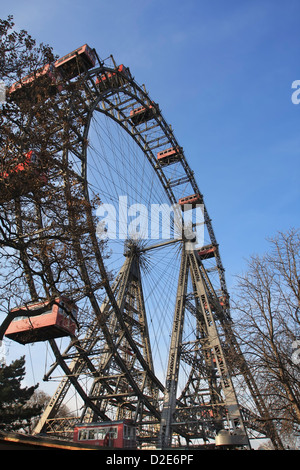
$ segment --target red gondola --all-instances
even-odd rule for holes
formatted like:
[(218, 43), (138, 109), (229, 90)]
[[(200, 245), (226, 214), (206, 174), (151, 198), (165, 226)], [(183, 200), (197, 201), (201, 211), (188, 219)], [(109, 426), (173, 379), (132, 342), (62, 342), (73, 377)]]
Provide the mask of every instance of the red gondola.
[(228, 296), (224, 295), (220, 297), (219, 296), (220, 305), (223, 307), (228, 307), (229, 305), (229, 303)]
[(206, 245), (208, 246), (203, 246), (198, 252), (198, 254), (201, 260), (209, 259), (214, 257), (217, 249), (217, 247), (213, 245)]
[(126, 79), (131, 78), (130, 70), (122, 64), (117, 67), (117, 72), (107, 72), (96, 78), (95, 83), (99, 89), (99, 91), (104, 91), (111, 88), (117, 88), (125, 84), (126, 80), (124, 80), (124, 78)]
[(45, 94), (46, 96), (56, 94), (57, 92), (62, 90), (61, 77), (59, 73), (56, 73), (55, 68), (53, 64), (47, 64), (41, 69), (26, 76), (19, 81), (14, 83), (8, 90), (8, 94), (12, 95), (15, 98), (20, 98), (23, 91), (31, 87), (33, 83), (39, 83), (39, 88), (34, 90), (34, 95), (39, 96)]
[(4, 171), (0, 173), (0, 178), (8, 178), (17, 173), (24, 172), (31, 169), (36, 169), (38, 165), (39, 161), (37, 154), (33, 151), (30, 151), (26, 153), (23, 161), (16, 164), (14, 166), (10, 165), (11, 167), (8, 171)]
[(86, 44), (82, 46), (60, 58), (54, 63), (55, 68), (68, 78), (72, 78), (89, 69), (95, 66), (96, 62), (96, 55), (93, 49)]
[(5, 171), (0, 172), (0, 203), (2, 203), (10, 200), (17, 196), (21, 196), (30, 192), (38, 189), (47, 184), (48, 180), (46, 173), (41, 170), (39, 158), (37, 154), (33, 151), (29, 151), (25, 155), (22, 161), (17, 162), (16, 160), (9, 164)]
[(161, 165), (161, 166), (165, 166), (179, 161), (180, 160), (181, 152), (179, 147), (173, 147), (157, 153), (157, 158)]
[[(218, 300), (221, 307), (228, 307), (228, 300), (227, 296), (224, 295), (220, 297), (219, 296)], [(215, 307), (214, 304), (210, 303), (209, 304), (210, 306), (213, 311), (215, 311)], [(205, 301), (204, 307), (207, 309), (207, 304)]]
[(181, 207), (182, 205), (182, 210), (188, 210), (196, 207), (198, 203), (199, 204), (202, 204), (203, 202), (202, 196), (199, 194), (192, 194), (194, 195), (187, 196), (178, 200), (178, 202)]
[(130, 118), (133, 124), (135, 125), (143, 123), (153, 118), (155, 113), (155, 109), (151, 104), (147, 107), (141, 106), (134, 109), (130, 111)]
[[(75, 303), (64, 295), (55, 299), (54, 303), (44, 302), (35, 303), (18, 308), (12, 309), (10, 313), (15, 314), (15, 318), (10, 324), (5, 333), (5, 336), (21, 344), (43, 341), (66, 336), (74, 335), (77, 327), (77, 317), (78, 309)], [(31, 311), (33, 316), (28, 316)]]
[(131, 420), (125, 419), (124, 420), (93, 423), (84, 423), (76, 425), (74, 429), (74, 435), (73, 439), (75, 442), (98, 445), (102, 447), (107, 447), (119, 449), (134, 449), (137, 447), (136, 432), (136, 428), (134, 424)]

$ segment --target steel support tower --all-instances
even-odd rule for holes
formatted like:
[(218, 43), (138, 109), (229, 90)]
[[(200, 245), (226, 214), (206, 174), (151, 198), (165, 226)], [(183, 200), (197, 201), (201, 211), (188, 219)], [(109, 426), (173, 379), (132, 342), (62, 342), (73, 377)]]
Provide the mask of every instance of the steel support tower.
[[(20, 262), (18, 266), (27, 290), (24, 300), (51, 297), (61, 292), (78, 302), (80, 331), (62, 348), (55, 339), (48, 340), (55, 358), (44, 379), (49, 380), (58, 369), (62, 370), (63, 376), (34, 431), (70, 437), (75, 422), (89, 422), (129, 418), (135, 421), (141, 442), (165, 448), (182, 443), (196, 445), (215, 441), (221, 432), (227, 432), (232, 444), (249, 447), (249, 440), (258, 434), (269, 437), (276, 448), (282, 448), (281, 440), (272, 424), (268, 410), (237, 342), (230, 314), (229, 298), (219, 248), (203, 197), (183, 150), (157, 104), (149, 95), (144, 86), (138, 84), (127, 67), (117, 65), (112, 57), (107, 61), (98, 60), (91, 69), (81, 68), (70, 77), (60, 93), (50, 97), (49, 121), (56, 123), (55, 133), (58, 139), (48, 163), (49, 173), (48, 183), (36, 193), (19, 197), (14, 201), (5, 203), (4, 208), (12, 225)], [(172, 240), (156, 235), (157, 242), (144, 243), (143, 237), (120, 236), (120, 243), (106, 241), (105, 249), (111, 250), (114, 263), (112, 273), (101, 244), (94, 199), (111, 204), (121, 215), (119, 195), (127, 197), (132, 206), (143, 203), (149, 216), (152, 205), (177, 205), (180, 200), (194, 196), (203, 214), (204, 237), (200, 246), (188, 239), (173, 226)], [(82, 401), (81, 414), (59, 419), (59, 410), (72, 389)], [(167, 351), (162, 352), (161, 333), (166, 333)], [(157, 354), (162, 355), (160, 369), (154, 361)], [(146, 282), (146, 275), (152, 274), (156, 271), (151, 284)]]

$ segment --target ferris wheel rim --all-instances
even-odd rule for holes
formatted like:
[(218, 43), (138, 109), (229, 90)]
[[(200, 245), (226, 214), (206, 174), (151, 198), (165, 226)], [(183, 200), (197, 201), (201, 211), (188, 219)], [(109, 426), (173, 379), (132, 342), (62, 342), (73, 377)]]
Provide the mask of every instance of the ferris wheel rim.
[[(118, 73), (115, 68), (101, 67), (91, 71), (86, 74), (83, 84), (83, 89), (87, 88), (87, 98), (89, 98), (89, 106), (86, 124), (84, 130), (82, 137), (82, 141), (86, 143), (82, 148), (83, 165), (82, 166), (81, 180), (84, 184), (84, 193), (86, 200), (90, 201), (88, 188), (87, 167), (88, 163), (87, 160), (88, 136), (92, 119), (95, 111), (99, 111), (111, 119), (124, 130), (133, 139), (149, 162), (157, 176), (171, 204), (178, 202), (171, 188), (170, 188), (162, 167), (158, 163), (152, 150), (145, 151), (146, 142), (142, 135), (139, 131), (137, 126), (133, 126), (136, 132), (135, 136), (124, 123), (128, 121), (128, 116), (123, 115), (124, 120), (119, 119), (109, 110), (104, 111), (96, 108), (103, 99), (109, 104), (111, 98), (120, 92), (120, 88), (109, 88), (103, 93), (95, 93), (91, 98), (90, 89), (90, 81), (94, 87), (94, 79), (100, 72), (113, 73)], [(128, 82), (130, 86), (130, 92), (126, 89), (121, 90), (124, 94), (129, 96), (142, 105), (146, 106), (152, 101), (147, 93), (131, 78)], [(154, 119), (156, 123), (163, 132), (167, 138), (168, 145), (173, 145), (173, 147), (179, 147), (178, 143), (173, 134), (163, 117), (157, 104), (156, 111)], [(188, 163), (183, 154), (183, 159), (184, 163), (183, 168), (191, 186), (195, 192), (200, 192)], [(162, 391), (164, 387), (160, 382), (155, 375), (152, 374), (139, 351), (139, 349), (132, 344), (132, 348), (139, 357), (140, 364), (144, 363), (144, 368), (152, 377), (153, 381), (158, 387)], [(105, 282), (104, 287), (108, 297), (118, 312), (115, 296), (111, 289), (110, 282)], [(101, 255), (98, 253), (99, 260), (102, 264), (104, 277), (108, 278), (103, 261)], [(210, 233), (213, 238), (212, 242), (216, 243), (211, 226)], [(210, 226), (210, 220), (206, 214), (206, 221)], [(120, 116), (122, 116), (120, 110), (115, 107), (118, 111)], [(122, 316), (118, 315), (119, 319), (122, 320)], [(127, 338), (130, 340), (130, 333)], [(90, 234), (95, 237), (95, 233)], [(87, 83), (89, 86), (85, 87)], [(135, 93), (131, 90), (135, 90)]]
[[(148, 143), (139, 129), (139, 125), (128, 125), (129, 117), (129, 113), (125, 114), (110, 100), (120, 92), (119, 88), (112, 87), (107, 89), (105, 93), (95, 93), (91, 95), (91, 87), (94, 87), (94, 79), (100, 72), (113, 73), (120, 73), (114, 69), (100, 66), (99, 68), (87, 73), (85, 76), (82, 89), (86, 91), (86, 102), (89, 102), (88, 108), (87, 123), (84, 128), (84, 131), (81, 137), (83, 142), (87, 142), (88, 133), (92, 117), (97, 108), (98, 104), (103, 100), (107, 103), (112, 103), (114, 107), (103, 111), (105, 115), (114, 121), (131, 137), (141, 150), (144, 156), (148, 160), (171, 204), (179, 202), (169, 182), (162, 166), (157, 160), (154, 149), (170, 147), (179, 148), (179, 145), (170, 127), (166, 122), (162, 115), (158, 105), (155, 103), (155, 111), (153, 119), (161, 132), (163, 145), (158, 141), (155, 148), (149, 147)], [(132, 99), (132, 103), (148, 106), (153, 102), (145, 91), (131, 78), (130, 78), (121, 91)], [(82, 172), (79, 176), (81, 177), (80, 181), (84, 183), (84, 192), (85, 198), (89, 201), (89, 197), (87, 173), (87, 144), (82, 145)], [(193, 173), (188, 164), (183, 153), (180, 162), (186, 179), (195, 193), (201, 194), (194, 178)], [(130, 344), (137, 355), (140, 362), (162, 392), (163, 386), (155, 375), (151, 371), (145, 362), (137, 347), (132, 344)], [(109, 282), (105, 282), (104, 287), (109, 298), (112, 304), (118, 310), (115, 297), (113, 293)], [(100, 252), (98, 254), (98, 261), (102, 266), (103, 278), (108, 279)], [(57, 358), (61, 360), (60, 352), (56, 350)], [(92, 228), (90, 234), (95, 238), (95, 233)], [(124, 119), (117, 118), (115, 112)], [(210, 224), (208, 216), (205, 221)], [(150, 410), (151, 404), (147, 403)], [(212, 230), (210, 234), (214, 236)], [(130, 334), (128, 338), (130, 342)], [(122, 319), (119, 314), (119, 319)]]
[[(166, 121), (157, 102), (152, 99), (146, 90), (144, 85), (139, 85), (129, 71), (129, 76), (120, 71), (111, 55), (115, 67), (108, 67), (102, 62), (100, 66), (90, 70), (85, 74), (83, 83), (87, 91), (87, 97), (90, 101), (87, 122), (83, 135), (83, 140), (87, 142), (92, 117), (97, 106), (102, 100), (108, 101), (120, 92), (132, 98), (143, 107), (152, 106), (155, 110), (152, 119), (160, 129), (168, 142), (167, 147), (179, 148), (181, 156), (180, 162), (184, 176), (184, 181), (190, 185), (191, 190), (200, 195), (202, 202), (204, 223), (207, 229), (210, 243), (214, 248), (214, 257), (219, 278), (220, 290), (221, 295), (226, 296), (229, 303), (229, 296), (225, 276), (225, 270), (223, 266), (220, 254), (219, 247), (203, 196), (196, 181), (194, 174), (185, 156), (184, 149), (179, 144), (170, 125)], [(138, 125), (129, 126), (130, 116), (122, 111), (113, 103), (112, 109), (104, 110), (98, 110), (111, 119), (125, 131), (135, 142), (140, 148), (144, 155), (152, 166), (169, 200), (170, 204), (178, 204), (178, 199), (175, 195), (170, 182), (164, 172), (164, 168), (160, 163), (152, 149), (148, 145), (147, 141), (143, 137)], [(122, 81), (122, 87), (110, 86), (103, 92), (99, 92), (95, 85), (96, 77), (104, 73), (107, 78), (109, 74), (121, 77)], [(88, 198), (86, 159), (87, 159), (87, 144), (83, 148), (83, 157), (84, 161), (83, 170), (81, 175), (85, 185), (85, 194)], [(228, 307), (227, 312), (227, 319), (231, 321), (230, 311)], [(178, 181), (173, 184), (180, 185)], [(157, 146), (162, 148), (162, 144)], [(183, 195), (188, 196), (188, 192)]]
[[(201, 360), (212, 360), (218, 363), (219, 376), (215, 375), (213, 362), (209, 366), (216, 383), (209, 390), (219, 398), (215, 404), (220, 407), (224, 406), (221, 399), (222, 379), (224, 387), (230, 387), (231, 392), (227, 390), (224, 403), (231, 403), (232, 430), (236, 428), (237, 411), (239, 415), (239, 423), (243, 423), (242, 415), (238, 411), (238, 402), (232, 398), (235, 394), (227, 368), (223, 346), (216, 327), (216, 321), (221, 328), (223, 336), (239, 355), (239, 350), (231, 331), (228, 299), (219, 297), (212, 283), (204, 260), (214, 259), (219, 277), (221, 292), (227, 294), (223, 269), (214, 232), (204, 203), (204, 219), (211, 244), (198, 251), (191, 251), (184, 253), (186, 239), (181, 239), (183, 247), (176, 299), (176, 310), (173, 314), (172, 346), (170, 352), (165, 387), (160, 382), (150, 363), (146, 361), (135, 342), (136, 335), (130, 325), (127, 310), (119, 307), (112, 286), (112, 280), (108, 277), (93, 223), (93, 207), (89, 199), (89, 187), (87, 153), (87, 141), (91, 120), (100, 103), (104, 103), (103, 114), (123, 129), (138, 146), (152, 167), (170, 203), (176, 203), (178, 198), (173, 188), (188, 183), (195, 193), (202, 197), (192, 171), (170, 127), (164, 119), (158, 105), (151, 100), (147, 92), (138, 85), (132, 77), (124, 74), (118, 66), (108, 67), (98, 59), (100, 67), (82, 73), (79, 68), (77, 51), (74, 51), (78, 68), (76, 72), (76, 86), (67, 87), (55, 99), (50, 113), (52, 117), (66, 103), (70, 106), (58, 126), (58, 135), (63, 138), (51, 150), (55, 156), (50, 162), (54, 184), (49, 185), (48, 191), (39, 191), (43, 186), (31, 191), (29, 196), (21, 191), (19, 195), (12, 198), (12, 212), (16, 220), (16, 240), (30, 239), (29, 244), (20, 244), (17, 249), (26, 279), (28, 293), (34, 301), (39, 298), (43, 288), (47, 300), (58, 292), (73, 293), (88, 303), (90, 317), (99, 322), (98, 350), (92, 351), (93, 345), (89, 345), (90, 349), (85, 348), (87, 336), (79, 338), (70, 329), (68, 334), (72, 339), (70, 347), (74, 347), (75, 353), (62, 353), (49, 334), (46, 338), (50, 343), (57, 360), (52, 369), (59, 365), (65, 374), (65, 383), (71, 383), (84, 401), (84, 408), (90, 408), (87, 419), (93, 414), (105, 420), (106, 405), (118, 413), (124, 405), (125, 413), (140, 415), (140, 425), (148, 424), (147, 419), (154, 419), (156, 425), (161, 420), (161, 443), (167, 443), (172, 435), (171, 427), (181, 436), (189, 438), (189, 434), (180, 428), (180, 415), (184, 417), (185, 407), (189, 414), (191, 405), (197, 408), (201, 418), (205, 404), (209, 413), (211, 403), (205, 402), (206, 388), (200, 386), (200, 381), (210, 378), (201, 367)], [(41, 195), (45, 197), (45, 202), (52, 200), (55, 186), (62, 182), (63, 190), (60, 194), (64, 205), (51, 206), (55, 217), (57, 208), (62, 210), (62, 219), (58, 218), (62, 236), (70, 229), (71, 247), (62, 252), (71, 254), (72, 264), (63, 265), (62, 273), (68, 273), (61, 283), (52, 277), (56, 267), (60, 268), (58, 255), (57, 264), (52, 268), (51, 261), (59, 252), (46, 247), (47, 241), (53, 237), (54, 224), (47, 227), (43, 224), (49, 219), (42, 211)], [(145, 110), (155, 110), (151, 118), (161, 131), (161, 136), (153, 140), (147, 139), (147, 124), (143, 131), (138, 126), (145, 121), (131, 118), (131, 112), (138, 103)], [(80, 372), (88, 378), (101, 384), (97, 391), (108, 392), (106, 399), (93, 394), (88, 396), (81, 384)], [(99, 286), (104, 287), (110, 302), (115, 329), (109, 330), (107, 318), (103, 314), (101, 297), (98, 293)], [(182, 156), (170, 162), (156, 159), (154, 149), (162, 149), (169, 145)], [(253, 388), (249, 387), (259, 410), (262, 404), (257, 387), (253, 385), (253, 378), (242, 362), (241, 372)], [(189, 375), (179, 397), (176, 397), (179, 372), (182, 362), (188, 365)], [(197, 329), (193, 330), (193, 341), (187, 341), (189, 334), (182, 335), (185, 318), (188, 314), (190, 319), (196, 319)], [(174, 161), (181, 164), (184, 175), (172, 180), (164, 170)], [(136, 357), (133, 362), (127, 361), (126, 356), (129, 350), (121, 358), (122, 342), (124, 337)], [(143, 395), (146, 391), (153, 390), (154, 386), (164, 393), (163, 409), (159, 405), (157, 397)], [(112, 100), (121, 92), (129, 98), (129, 105), (121, 109), (118, 102)], [(70, 206), (80, 201), (86, 206), (78, 218)], [(27, 209), (35, 209), (35, 218), (32, 224), (24, 217)], [(77, 113), (72, 104), (72, 97), (82, 97)], [(81, 163), (81, 171), (77, 172), (72, 170), (73, 157)], [(108, 359), (103, 361), (101, 355), (93, 361), (93, 357), (100, 352), (113, 358), (111, 367)], [(68, 368), (68, 361), (77, 356), (78, 360), (75, 368)], [(103, 82), (104, 90), (97, 86), (97, 78), (102, 73), (104, 78), (98, 84)], [(92, 264), (87, 254), (88, 250), (95, 255), (96, 262)], [(114, 384), (115, 372), (120, 375), (121, 386)], [(145, 381), (149, 381), (148, 386), (142, 385), (138, 374), (144, 374)], [(79, 218), (82, 225), (82, 231), (76, 232), (75, 225)], [(204, 353), (197, 363), (197, 352), (203, 347)], [(30, 267), (42, 266), (43, 271), (30, 271)], [(138, 248), (138, 254), (156, 248), (149, 246), (144, 250)], [(96, 271), (101, 283), (95, 281), (93, 275)], [(36, 244), (31, 242), (30, 237), (37, 235)], [(80, 126), (81, 133), (76, 125), (81, 119), (84, 124)], [(210, 347), (209, 357), (205, 357), (205, 349)], [(42, 284), (38, 293), (36, 286), (41, 279)], [(75, 271), (78, 276), (78, 282), (73, 282)], [(113, 75), (122, 81), (116, 85)], [(138, 282), (138, 271), (135, 264), (135, 277)], [(146, 413), (138, 410), (140, 406), (146, 408)], [(112, 339), (112, 335), (117, 332), (115, 343)], [(21, 294), (23, 301), (26, 296), (25, 290)], [(87, 251), (82, 248), (87, 241)], [(79, 364), (84, 368), (80, 370), (76, 368)], [(144, 333), (140, 330), (139, 334), (142, 339)], [(92, 333), (88, 326), (85, 332)], [(190, 274), (190, 284), (188, 289), (188, 278)], [(122, 379), (129, 382), (122, 385)], [(186, 346), (193, 343), (195, 348)], [(46, 237), (39, 239), (41, 233)], [(102, 346), (106, 340), (107, 348)], [(65, 226), (64, 219), (70, 224)], [(102, 367), (106, 360), (106, 369)], [(205, 432), (203, 427), (203, 435), (205, 441)], [(75, 192), (70, 191), (72, 185)], [(131, 255), (129, 250), (125, 256)], [(135, 368), (136, 359), (139, 363)], [(125, 289), (123, 280), (123, 294)], [(41, 337), (35, 341), (42, 341)], [(156, 246), (167, 245), (162, 243)], [(191, 298), (195, 305), (191, 304)]]
[[(97, 92), (89, 107), (87, 122), (83, 135), (84, 142), (87, 142), (91, 124), (91, 121), (96, 110), (110, 118), (126, 132), (132, 138), (142, 151), (144, 155), (148, 160), (156, 174), (170, 202), (176, 204), (177, 200), (169, 184), (162, 168), (155, 158), (152, 150), (146, 150), (147, 143), (137, 126), (134, 126), (130, 129), (127, 124), (129, 119), (128, 116), (121, 112), (116, 105), (114, 105), (115, 111), (118, 112), (119, 118), (111, 112), (111, 109), (105, 110), (98, 108), (99, 103), (103, 101), (109, 103), (110, 99), (121, 92), (125, 95), (135, 99), (142, 106), (148, 106), (149, 102), (154, 103), (146, 92), (131, 78), (126, 83), (130, 85), (130, 90), (123, 86), (122, 88), (112, 87), (101, 93)], [(154, 114), (153, 119), (163, 132), (167, 128), (166, 136), (170, 146), (172, 143), (174, 147), (179, 147), (178, 143), (162, 115), (158, 104), (155, 104), (156, 113)], [(183, 168), (187, 179), (195, 192), (201, 194), (195, 179), (194, 174), (190, 168), (182, 150)], [(94, 83), (94, 77), (103, 72), (110, 73), (119, 73), (115, 68), (111, 68), (101, 66), (87, 73), (85, 81)], [(86, 197), (89, 199), (88, 181), (87, 174), (87, 150), (88, 144), (83, 149), (84, 160), (82, 179), (84, 180)], [(212, 244), (217, 245), (212, 226), (204, 205), (205, 217), (205, 221), (209, 227), (208, 229)], [(223, 269), (219, 253), (217, 250), (215, 255), (220, 276), (223, 280)], [(111, 290), (106, 288), (106, 292), (111, 300), (115, 297)], [(222, 290), (227, 292), (226, 284), (224, 279)], [(188, 380), (192, 380), (192, 371)], [(136, 129), (134, 134), (132, 128)], [(134, 94), (132, 90), (136, 90)]]

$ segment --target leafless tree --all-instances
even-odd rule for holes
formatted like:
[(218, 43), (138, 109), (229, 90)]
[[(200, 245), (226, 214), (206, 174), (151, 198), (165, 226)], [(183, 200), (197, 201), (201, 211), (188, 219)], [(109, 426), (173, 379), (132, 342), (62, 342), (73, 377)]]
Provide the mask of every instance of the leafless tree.
[[(0, 164), (0, 286), (1, 310), (7, 313), (12, 306), (40, 299), (52, 300), (60, 293), (84, 293), (102, 279), (94, 252), (103, 253), (105, 243), (93, 237), (93, 210), (99, 203), (99, 198), (89, 201), (84, 190), (83, 183), (74, 169), (74, 159), (69, 158), (70, 152), (81, 153), (87, 143), (83, 141), (82, 134), (86, 113), (81, 111), (86, 108), (81, 76), (71, 79), (59, 77), (56, 82), (36, 79), (45, 66), (51, 65), (56, 58), (48, 45), (37, 45), (34, 39), (25, 31), (13, 31), (14, 24), (12, 16), (0, 21), (0, 79), (4, 80), (7, 89), (6, 102), (1, 105)], [(39, 158), (39, 165), (27, 171), (14, 171), (20, 165), (24, 165), (24, 157), (33, 150)], [(24, 87), (25, 76), (33, 77)]]
[(253, 256), (249, 259), (247, 272), (239, 276), (234, 301), (234, 308), (239, 334), (248, 363), (255, 374), (262, 394), (269, 408), (271, 416), (280, 424), (282, 434), (287, 434), (299, 428), (300, 422), (300, 288), (300, 230), (292, 229), (285, 233), (278, 233), (276, 237), (269, 240), (270, 248), (269, 252), (263, 256)]
[[(41, 390), (36, 389), (32, 396), (28, 401), (27, 406), (32, 406), (40, 407), (41, 409), (40, 415), (31, 419), (27, 429), (26, 430), (30, 435), (33, 429), (34, 429), (44, 410), (48, 404), (51, 398), (48, 394)], [(58, 412), (57, 417), (62, 418), (68, 417), (70, 418), (75, 417), (74, 413), (68, 408), (66, 404), (62, 404)]]

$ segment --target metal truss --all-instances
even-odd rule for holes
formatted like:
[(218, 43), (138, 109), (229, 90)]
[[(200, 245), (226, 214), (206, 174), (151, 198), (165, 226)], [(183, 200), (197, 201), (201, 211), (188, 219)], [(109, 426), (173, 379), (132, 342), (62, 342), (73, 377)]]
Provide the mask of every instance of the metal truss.
[[(87, 301), (87, 321), (82, 331), (62, 352), (54, 340), (49, 341), (56, 360), (44, 378), (48, 379), (59, 366), (64, 375), (35, 429), (36, 434), (44, 432), (71, 435), (71, 425), (56, 416), (70, 389), (74, 388), (83, 402), (82, 412), (77, 421), (86, 422), (125, 418), (129, 417), (135, 421), (142, 441), (151, 442), (162, 448), (171, 446), (175, 437), (191, 442), (198, 439), (207, 442), (215, 439), (218, 432), (225, 429), (240, 437), (240, 443), (249, 447), (249, 428), (269, 436), (277, 449), (281, 447), (280, 439), (270, 423), (267, 409), (237, 343), (232, 326), (228, 293), (219, 248), (204, 200), (183, 150), (157, 104), (150, 97), (144, 86), (140, 86), (129, 72), (123, 74), (113, 61), (110, 66), (100, 60), (97, 67), (83, 73), (75, 79), (77, 85), (73, 91), (64, 92), (53, 101), (49, 119), (56, 123), (56, 116), (67, 110), (62, 121), (58, 121), (56, 132), (61, 142), (53, 150), (55, 169), (50, 170), (50, 198), (17, 198), (12, 209), (16, 227), (15, 233), (19, 243), (20, 261), (30, 297), (36, 300), (39, 296), (34, 271), (29, 268), (33, 262), (27, 248), (32, 240), (38, 240), (39, 258), (45, 273), (43, 286), (45, 297), (49, 297), (61, 289), (78, 301)], [(181, 197), (197, 194), (202, 203), (204, 226), (204, 247), (199, 250), (188, 248), (185, 239), (175, 240), (182, 246), (165, 384), (159, 379), (154, 366), (142, 281), (142, 266), (143, 254), (164, 244), (146, 248), (136, 243), (125, 243), (125, 261), (114, 280), (109, 275), (97, 234), (92, 204), (92, 186), (89, 180), (89, 137), (94, 116), (103, 116), (115, 123), (138, 147), (170, 204), (176, 204)], [(61, 204), (66, 214), (66, 224), (60, 228), (63, 235), (67, 233), (70, 264), (60, 287), (47, 256), (47, 241), (56, 236), (58, 228), (42, 209), (55, 199), (55, 189), (62, 188)], [(235, 383), (238, 373), (247, 386), (256, 408), (253, 412), (240, 405)], [(177, 149), (171, 159), (160, 160), (157, 155), (167, 149)], [(79, 200), (84, 203), (80, 216), (76, 212), (76, 204)], [(57, 245), (57, 260), (62, 249), (62, 245)], [(100, 288), (105, 289), (105, 298), (98, 293)], [(28, 223), (26, 213), (35, 214)], [(181, 377), (185, 365), (187, 375)], [(141, 194), (134, 194), (138, 202)]]

